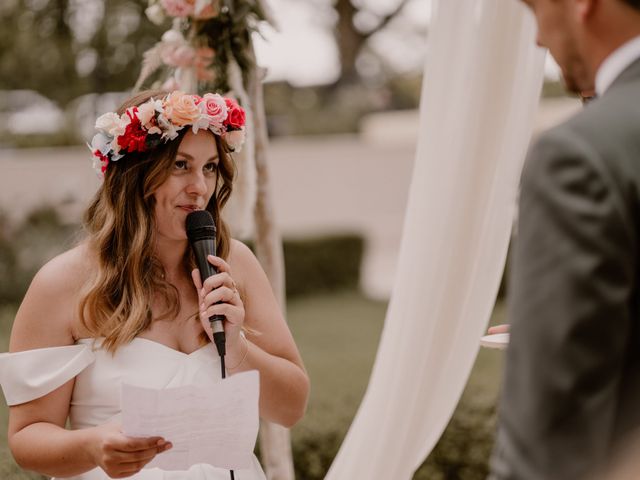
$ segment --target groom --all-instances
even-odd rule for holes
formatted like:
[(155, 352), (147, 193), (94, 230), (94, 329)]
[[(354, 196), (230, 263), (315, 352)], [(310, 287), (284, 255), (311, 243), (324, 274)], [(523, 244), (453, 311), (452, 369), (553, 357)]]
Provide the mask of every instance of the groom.
[(531, 147), (522, 176), (518, 233), (514, 249), (509, 306), (511, 341), (507, 355), (505, 381), (499, 412), (499, 425), (490, 478), (496, 480), (580, 480), (598, 474), (629, 435), (640, 428), (640, 0), (522, 0), (535, 14), (538, 26), (538, 44), (547, 47), (561, 68), (567, 89), (575, 93), (595, 87), (598, 97), (572, 119), (542, 135)]

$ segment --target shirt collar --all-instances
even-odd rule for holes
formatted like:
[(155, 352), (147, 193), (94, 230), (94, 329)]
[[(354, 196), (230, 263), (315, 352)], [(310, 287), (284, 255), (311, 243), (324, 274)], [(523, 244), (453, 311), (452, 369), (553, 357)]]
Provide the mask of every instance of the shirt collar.
[(621, 46), (608, 56), (602, 63), (596, 74), (595, 84), (597, 96), (601, 96), (607, 90), (620, 74), (632, 63), (640, 57), (640, 36), (637, 36)]

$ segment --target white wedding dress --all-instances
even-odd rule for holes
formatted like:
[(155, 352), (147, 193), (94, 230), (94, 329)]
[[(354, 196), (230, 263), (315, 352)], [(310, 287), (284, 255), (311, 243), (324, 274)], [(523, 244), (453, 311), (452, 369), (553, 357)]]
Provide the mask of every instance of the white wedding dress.
[[(70, 429), (80, 429), (111, 422), (119, 422), (121, 412), (120, 403), (121, 384), (125, 383), (142, 387), (158, 389), (192, 385), (203, 387), (221, 381), (220, 360), (212, 345), (206, 345), (190, 354), (186, 354), (154, 341), (136, 337), (131, 343), (119, 347), (113, 356), (104, 350), (93, 348), (94, 339), (81, 339), (76, 345), (37, 349), (0, 355), (0, 382), (8, 404), (15, 405), (38, 398), (52, 391), (74, 377), (75, 381), (69, 412)], [(230, 471), (199, 463), (186, 471), (164, 471), (156, 468), (146, 469), (129, 478), (137, 480), (230, 480)], [(252, 468), (235, 471), (235, 480), (265, 480), (265, 476), (256, 458), (252, 455)], [(105, 480), (109, 479), (102, 469), (98, 468), (71, 478), (75, 480)]]

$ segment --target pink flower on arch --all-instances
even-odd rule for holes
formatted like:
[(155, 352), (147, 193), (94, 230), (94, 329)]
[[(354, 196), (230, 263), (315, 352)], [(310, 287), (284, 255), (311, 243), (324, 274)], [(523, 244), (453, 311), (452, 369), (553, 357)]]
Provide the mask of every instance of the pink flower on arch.
[(183, 0), (161, 0), (161, 4), (162, 6), (169, 16), (175, 17), (179, 17), (184, 18), (190, 16), (194, 13), (194, 8), (193, 1)]

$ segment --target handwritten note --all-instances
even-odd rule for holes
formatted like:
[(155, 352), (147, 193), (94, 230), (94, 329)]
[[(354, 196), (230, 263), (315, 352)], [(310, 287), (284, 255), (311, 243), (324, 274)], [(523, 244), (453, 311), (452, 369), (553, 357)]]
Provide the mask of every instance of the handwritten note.
[(196, 463), (206, 463), (223, 469), (241, 469), (250, 467), (259, 423), (258, 403), (259, 395), (259, 375), (256, 370), (235, 375), (207, 388), (191, 386), (158, 390), (138, 387), (124, 384), (122, 390), (122, 424), (124, 433), (129, 436), (138, 437), (161, 436), (173, 444), (173, 448), (156, 456), (145, 468), (157, 467), (166, 470), (186, 470)]

